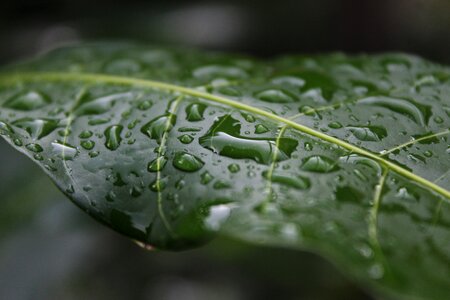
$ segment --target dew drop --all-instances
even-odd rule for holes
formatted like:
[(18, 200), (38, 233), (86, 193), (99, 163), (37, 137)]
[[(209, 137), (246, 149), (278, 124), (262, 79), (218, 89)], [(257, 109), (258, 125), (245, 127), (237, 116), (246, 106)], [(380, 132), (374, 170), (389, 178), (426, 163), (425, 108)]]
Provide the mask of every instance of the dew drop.
[(262, 173), (262, 174), (264, 178), (271, 181), (271, 182), (280, 184), (297, 189), (302, 190), (308, 189), (311, 185), (310, 180), (307, 178), (302, 176), (291, 174), (284, 172), (273, 171), (271, 174), (268, 170), (267, 170)]
[(236, 173), (240, 171), (240, 168), (238, 164), (233, 164), (235, 163), (228, 165), (228, 170), (232, 173)]
[(165, 166), (167, 162), (167, 158), (163, 156), (161, 156), (151, 161), (148, 165), (148, 171), (151, 172), (158, 172), (162, 170)]
[(178, 138), (183, 144), (190, 144), (194, 139), (193, 137), (187, 134), (185, 134), (183, 135)]
[(141, 132), (143, 133), (152, 139), (154, 139), (158, 141), (159, 142), (162, 138), (165, 133), (170, 131), (173, 127), (176, 121), (176, 116), (172, 114), (168, 113), (168, 114), (163, 115), (152, 120), (146, 124), (141, 128)]
[(88, 141), (83, 141), (80, 143), (81, 147), (82, 147), (87, 150), (92, 150), (95, 146), (95, 142), (91, 140), (86, 140)]
[(70, 160), (74, 159), (77, 155), (78, 151), (75, 147), (63, 142), (59, 141), (51, 142), (53, 154), (54, 153), (55, 154), (64, 160)]
[(387, 132), (385, 128), (378, 126), (369, 126), (365, 127), (353, 126), (349, 126), (347, 127), (346, 127), (358, 140), (363, 141), (380, 141), (385, 137), (387, 136)]
[(28, 144), (27, 143), (26, 148), (29, 150), (36, 153), (39, 153), (43, 151), (43, 149), (40, 145), (35, 143), (30, 143), (32, 144)]
[(204, 162), (197, 157), (193, 155), (186, 152), (177, 152), (174, 157), (173, 163), (174, 167), (180, 170), (187, 172), (193, 172), (197, 171), (203, 167), (204, 163)]
[(266, 126), (262, 124), (257, 124), (259, 125), (256, 125), (255, 129), (255, 133), (258, 134), (262, 134), (268, 132), (269, 130)]
[(337, 122), (332, 122), (328, 124), (328, 127), (334, 129), (338, 129), (343, 127), (341, 123)]
[(195, 122), (200, 121), (204, 119), (203, 115), (206, 108), (206, 105), (198, 103), (195, 103), (188, 105), (186, 109), (186, 118), (188, 121)]
[(303, 165), (302, 163), (301, 169), (307, 171), (321, 173), (327, 173), (338, 170), (337, 162), (327, 157), (319, 155), (315, 155), (307, 158), (303, 160)]
[(114, 125), (107, 128), (104, 133), (106, 138), (105, 146), (110, 150), (114, 151), (115, 150), (119, 147), (122, 140), (121, 135), (122, 129), (123, 131), (123, 126), (119, 125)]
[(75, 113), (77, 116), (90, 115), (97, 115), (102, 114), (110, 110), (114, 105), (118, 101), (122, 101), (134, 95), (130, 92), (126, 93), (107, 95), (97, 98), (93, 98), (88, 93), (81, 97), (79, 104), (75, 108)]
[(296, 101), (296, 99), (294, 95), (292, 95), (286, 91), (278, 89), (270, 89), (259, 92), (254, 95), (259, 99), (266, 102), (277, 103), (288, 103)]
[(218, 180), (213, 184), (213, 188), (217, 190), (230, 188), (231, 186), (232, 185), (228, 182), (222, 180)]
[(206, 171), (202, 173), (200, 177), (201, 177), (201, 184), (205, 185), (212, 181), (215, 178), (207, 171)]
[(158, 179), (154, 181), (150, 184), (150, 190), (154, 191), (155, 192), (160, 192), (166, 188), (168, 182), (168, 178), (166, 177), (165, 177), (158, 180)]
[(144, 110), (142, 111), (147, 110), (152, 106), (152, 102), (148, 100), (146, 100), (141, 102), (140, 102), (138, 106), (138, 109), (142, 110)]

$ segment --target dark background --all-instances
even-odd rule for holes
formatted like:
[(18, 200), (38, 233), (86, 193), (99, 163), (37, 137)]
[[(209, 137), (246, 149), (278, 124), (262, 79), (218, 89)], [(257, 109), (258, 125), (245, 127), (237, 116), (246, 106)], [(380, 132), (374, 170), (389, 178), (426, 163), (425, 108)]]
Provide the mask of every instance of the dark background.
[[(323, 299), (371, 299), (367, 294), (336, 270), (334, 266), (313, 254), (277, 249), (255, 247), (224, 239), (218, 239), (206, 247), (181, 253), (148, 252), (139, 248), (125, 238), (94, 222), (63, 197), (37, 167), (0, 140), (0, 299), (156, 299), (160, 300)], [(0, 5), (0, 66), (64, 44), (87, 40), (117, 39), (186, 46), (244, 53), (261, 57), (271, 57), (289, 52), (308, 53), (339, 51), (352, 53), (367, 52), (403, 51), (417, 54), (441, 63), (450, 63), (450, 1), (446, 0), (280, 0), (268, 2), (259, 0), (223, 1), (165, 1), (47, 0), (1, 0)]]

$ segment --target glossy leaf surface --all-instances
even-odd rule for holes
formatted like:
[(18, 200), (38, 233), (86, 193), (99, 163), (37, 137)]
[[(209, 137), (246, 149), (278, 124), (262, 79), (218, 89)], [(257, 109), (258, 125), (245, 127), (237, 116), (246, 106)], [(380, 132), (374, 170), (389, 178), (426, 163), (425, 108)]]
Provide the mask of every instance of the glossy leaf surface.
[(258, 243), (316, 251), (331, 259), (352, 276), (394, 294), (409, 297), (442, 299), (450, 296), (450, 153), (449, 138), (450, 116), (450, 69), (409, 55), (396, 54), (349, 57), (339, 54), (313, 57), (293, 56), (263, 62), (243, 57), (186, 50), (167, 50), (142, 46), (101, 44), (81, 46), (57, 50), (33, 61), (5, 69), (0, 78), (0, 132), (11, 144), (39, 164), (65, 194), (90, 215), (129, 237), (160, 248), (180, 249), (201, 244), (218, 231), (237, 238)]

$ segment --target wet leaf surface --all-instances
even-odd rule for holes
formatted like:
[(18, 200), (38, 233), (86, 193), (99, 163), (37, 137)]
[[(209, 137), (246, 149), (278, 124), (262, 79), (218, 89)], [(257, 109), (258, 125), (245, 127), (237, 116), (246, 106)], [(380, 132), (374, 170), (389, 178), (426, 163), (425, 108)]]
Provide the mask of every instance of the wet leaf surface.
[(9, 143), (39, 164), (62, 191), (80, 207), (95, 218), (127, 236), (159, 248), (181, 249), (202, 244), (219, 232), (251, 242), (316, 251), (333, 261), (353, 277), (394, 295), (441, 299), (450, 296), (450, 208), (450, 149), (449, 143), (450, 111), (450, 69), (416, 57), (402, 54), (350, 57), (339, 54), (320, 56), (290, 56), (264, 62), (244, 57), (186, 50), (170, 50), (137, 45), (96, 44), (56, 50), (35, 60), (5, 69), (0, 76), (0, 132)]

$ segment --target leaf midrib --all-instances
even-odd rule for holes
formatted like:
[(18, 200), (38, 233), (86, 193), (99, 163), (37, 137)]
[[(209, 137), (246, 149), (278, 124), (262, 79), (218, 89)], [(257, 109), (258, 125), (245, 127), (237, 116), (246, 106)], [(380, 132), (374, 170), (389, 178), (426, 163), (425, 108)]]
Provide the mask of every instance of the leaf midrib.
[(339, 146), (350, 151), (370, 158), (378, 162), (387, 168), (407, 178), (416, 182), (445, 197), (447, 202), (450, 203), (450, 192), (434, 183), (405, 169), (404, 168), (389, 161), (380, 156), (344, 141), (290, 120), (276, 115), (270, 112), (220, 96), (207, 93), (190, 88), (173, 84), (153, 80), (94, 73), (77, 73), (55, 72), (24, 72), (22, 73), (8, 73), (0, 74), (0, 84), (12, 84), (23, 81), (50, 81), (55, 82), (74, 81), (78, 81), (94, 83), (108, 83), (113, 84), (137, 86), (176, 92), (204, 99), (253, 113), (287, 125), (294, 129)]

